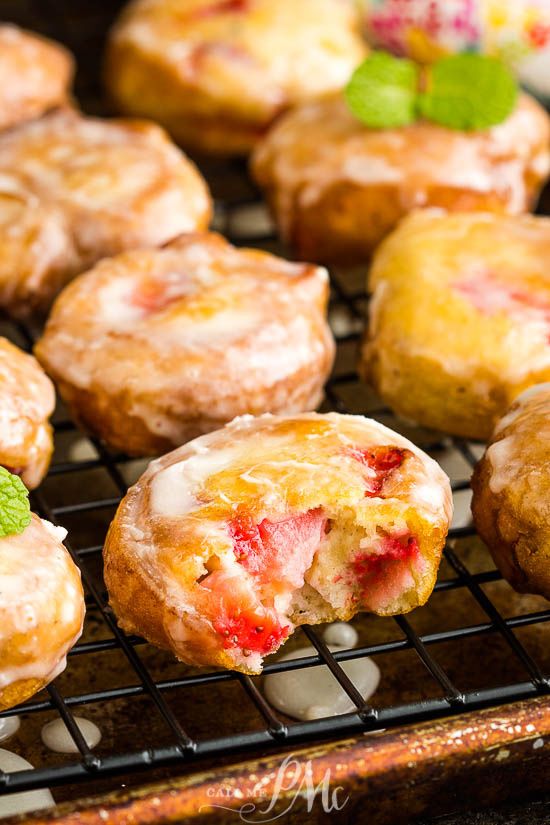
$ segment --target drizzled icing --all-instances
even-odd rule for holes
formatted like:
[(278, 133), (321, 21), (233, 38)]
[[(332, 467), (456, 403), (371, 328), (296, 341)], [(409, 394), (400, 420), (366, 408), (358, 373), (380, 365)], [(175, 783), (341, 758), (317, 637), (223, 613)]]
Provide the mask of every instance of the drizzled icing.
[(204, 228), (209, 222), (211, 205), (205, 183), (196, 170), (158, 127), (145, 122), (104, 120), (84, 117), (72, 110), (64, 109), (46, 115), (0, 135), (0, 180), (11, 179), (9, 189), (22, 191), (18, 199), (0, 194), (0, 221), (3, 243), (0, 253), (0, 303), (23, 316), (36, 308), (48, 309), (54, 296), (67, 282), (105, 256), (131, 248), (161, 245), (182, 233)]
[(41, 480), (46, 470), (53, 445), (48, 419), (53, 411), (55, 403), (55, 394), (53, 385), (33, 357), (23, 352), (4, 338), (0, 338), (0, 378), (3, 390), (0, 396), (0, 464), (9, 468), (16, 468), (28, 487), (35, 487)]
[[(0, 804), (0, 817), (9, 816), (42, 810), (53, 807), (55, 802), (51, 792), (47, 789), (3, 795)], [(0, 748), (0, 770), (8, 773), (13, 772), (32, 769), (33, 765), (22, 757), (10, 751)]]
[[(517, 397), (509, 411), (498, 423), (495, 429), (495, 440), (489, 446), (486, 453), (491, 469), (489, 484), (491, 491), (496, 494), (503, 492), (511, 485), (517, 485), (521, 476), (526, 476), (533, 472), (536, 478), (540, 478), (540, 467), (546, 467), (547, 457), (550, 453), (550, 428), (547, 423), (550, 415), (550, 383), (543, 383), (529, 388)], [(534, 490), (538, 485), (530, 485)]]
[[(312, 423), (312, 431), (302, 444), (289, 432), (288, 440), (281, 435), (283, 428), (275, 416), (265, 415), (259, 418), (245, 417), (238, 418), (223, 430), (203, 437), (171, 454), (169, 465), (164, 458), (153, 463), (148, 472), (150, 479), (150, 504), (156, 515), (183, 516), (202, 507), (201, 495), (207, 502), (217, 501), (220, 507), (229, 512), (237, 505), (242, 494), (253, 497), (260, 511), (264, 500), (267, 507), (283, 508), (288, 495), (286, 485), (307, 483), (313, 489), (318, 482), (320, 488), (345, 478), (357, 485), (357, 503), (365, 498), (365, 472), (363, 462), (357, 461), (349, 447), (355, 435), (360, 445), (367, 441), (370, 447), (393, 445), (409, 451), (422, 461), (406, 469), (410, 474), (407, 493), (417, 505), (439, 516), (443, 508), (450, 515), (450, 504), (441, 470), (436, 463), (410, 442), (377, 422), (352, 416), (304, 414), (293, 418), (300, 432), (299, 422)], [(232, 428), (237, 432), (234, 444), (228, 437)], [(239, 496), (233, 500), (233, 484)], [(231, 481), (220, 482), (225, 474)]]
[[(160, 250), (139, 250), (106, 260), (66, 290), (51, 315), (43, 338), (35, 350), (54, 378), (59, 378), (62, 394), (67, 382), (77, 389), (69, 395), (80, 402), (79, 388), (91, 391), (96, 399), (106, 394), (120, 413), (139, 420), (147, 431), (179, 444), (246, 411), (287, 410), (315, 407), (333, 359), (334, 343), (325, 317), (328, 294), (328, 275), (325, 269), (305, 264), (292, 264), (267, 253), (233, 247), (218, 235), (208, 233), (183, 236)], [(88, 401), (85, 397), (80, 417), (86, 420)], [(109, 415), (103, 425), (108, 430)]]
[[(261, 184), (275, 190), (277, 214), (283, 228), (288, 234), (293, 208), (313, 206), (332, 186), (347, 182), (361, 186), (385, 184), (399, 185), (402, 207), (407, 211), (428, 203), (430, 187), (440, 186), (486, 193), (495, 192), (505, 201), (511, 214), (525, 210), (526, 196), (525, 172), (531, 169), (543, 177), (550, 169), (550, 125), (543, 109), (527, 96), (522, 96), (514, 113), (503, 123), (487, 131), (470, 133), (454, 131), (423, 121), (398, 129), (368, 129), (355, 119), (342, 99), (332, 99), (302, 107), (281, 119), (256, 151), (253, 160), (255, 175)], [(303, 135), (315, 134), (315, 140), (304, 152)]]
[(66, 102), (68, 88), (72, 72), (72, 60), (63, 47), (10, 24), (1, 24), (0, 29), (0, 76), (4, 79), (0, 91), (0, 129), (4, 129), (17, 123), (38, 116), (49, 109)]
[[(127, 600), (127, 590), (118, 572), (120, 553), (150, 586), (166, 638), (165, 643), (184, 661), (233, 667), (256, 673), (261, 670), (262, 657), (276, 650), (296, 626), (313, 617), (344, 618), (360, 610), (397, 611), (426, 599), (452, 513), (452, 501), (448, 480), (436, 463), (410, 442), (378, 423), (358, 416), (308, 413), (294, 416), (246, 416), (153, 462), (123, 502), (105, 545), (106, 582), (114, 608), (124, 627), (148, 636), (148, 624)], [(359, 571), (359, 558), (373, 557), (367, 576), (365, 562)]]
[[(65, 667), (67, 652), (81, 634), (84, 611), (84, 601), (78, 572), (61, 542), (66, 532), (34, 516), (30, 524), (23, 533), (0, 539), (0, 704), (2, 689), (22, 680), (36, 680), (46, 683), (56, 677)], [(15, 635), (21, 638), (17, 656), (9, 653), (11, 641)]]
[[(381, 379), (390, 386), (392, 382), (391, 360), (396, 341), (412, 355), (439, 364), (450, 379), (468, 382), (468, 390), (489, 402), (496, 383), (513, 398), (532, 373), (550, 369), (550, 282), (548, 278), (548, 261), (550, 257), (550, 222), (547, 218), (529, 215), (515, 217), (480, 213), (445, 214), (437, 210), (422, 210), (408, 216), (378, 252), (371, 270), (370, 287), (375, 293), (370, 308), (370, 340), (364, 348), (369, 356), (375, 350), (388, 365)], [(397, 329), (407, 330), (405, 339), (396, 334)]]
[[(113, 32), (113, 45), (143, 53), (163, 66), (163, 72), (174, 72), (182, 85), (181, 108), (184, 112), (194, 104), (187, 96), (207, 94), (207, 104), (201, 108), (215, 114), (223, 100), (223, 111), (234, 111), (250, 122), (262, 121), (290, 102), (296, 103), (341, 88), (367, 50), (358, 32), (358, 17), (349, 4), (333, 0), (280, 0), (274, 5), (270, 2), (214, 2), (210, 0), (188, 3), (185, 12), (178, 3), (168, 4), (162, 0), (148, 0), (134, 4)], [(117, 88), (122, 85), (116, 77), (110, 82)]]

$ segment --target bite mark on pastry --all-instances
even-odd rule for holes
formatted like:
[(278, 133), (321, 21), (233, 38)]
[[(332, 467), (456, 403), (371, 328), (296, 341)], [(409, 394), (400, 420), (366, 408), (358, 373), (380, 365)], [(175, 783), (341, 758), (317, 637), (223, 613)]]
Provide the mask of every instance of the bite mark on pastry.
[(449, 481), (437, 465), (410, 442), (379, 424), (357, 416), (308, 414), (291, 417), (244, 417), (155, 461), (121, 504), (105, 545), (105, 571), (111, 602), (122, 626), (172, 650), (184, 662), (235, 668), (251, 674), (261, 671), (263, 656), (276, 650), (299, 624), (348, 619), (361, 609), (387, 615), (408, 611), (425, 602), (433, 587), (452, 509)]

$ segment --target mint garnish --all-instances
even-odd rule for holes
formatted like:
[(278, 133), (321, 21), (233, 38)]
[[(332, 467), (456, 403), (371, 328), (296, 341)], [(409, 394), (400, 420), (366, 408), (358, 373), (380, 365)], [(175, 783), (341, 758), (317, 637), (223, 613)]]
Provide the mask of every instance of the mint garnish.
[(353, 113), (365, 124), (375, 128), (396, 127), (412, 123), (416, 118), (415, 105), (417, 94), (419, 71), (415, 63), (407, 59), (396, 58), (383, 51), (375, 51), (356, 69), (345, 89), (346, 100)]
[(422, 117), (454, 130), (483, 130), (504, 121), (514, 109), (518, 92), (517, 82), (509, 69), (498, 59), (478, 54), (466, 53), (443, 58), (422, 70), (423, 90), (420, 89), (421, 69), (410, 60), (395, 57), (384, 51), (374, 51), (354, 72), (345, 90), (346, 101), (353, 114), (366, 125), (375, 128), (390, 128), (407, 125)]
[(27, 489), (19, 477), (0, 466), (0, 538), (15, 534), (22, 533), (31, 521), (31, 515)]

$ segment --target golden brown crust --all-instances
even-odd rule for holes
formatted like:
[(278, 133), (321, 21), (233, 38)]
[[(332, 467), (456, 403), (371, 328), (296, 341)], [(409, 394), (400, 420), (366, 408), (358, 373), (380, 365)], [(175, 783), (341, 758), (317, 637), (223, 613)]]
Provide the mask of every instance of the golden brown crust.
[(548, 496), (548, 468), (550, 461), (550, 384), (540, 384), (533, 387), (517, 399), (505, 417), (499, 422), (485, 453), (475, 470), (472, 480), (473, 495), (472, 510), (476, 527), (489, 548), (496, 564), (504, 576), (517, 591), (543, 595), (550, 600), (550, 508)]
[[(383, 238), (396, 227), (410, 209), (400, 187), (384, 184), (365, 187), (349, 182), (342, 182), (331, 186), (317, 202), (302, 209), (296, 209), (290, 223), (289, 244), (301, 259), (348, 265), (367, 260)], [(493, 193), (482, 193), (455, 187), (431, 186), (426, 188), (426, 204), (451, 211), (486, 211), (498, 213), (507, 211), (507, 200), (505, 194)], [(525, 209), (535, 204), (534, 197), (529, 196)], [(275, 200), (268, 191), (267, 196), (273, 211)]]
[(348, 0), (278, 0), (277, 4), (269, 0), (187, 0), (185, 7), (173, 0), (138, 0), (127, 6), (112, 32), (106, 55), (105, 78), (110, 94), (121, 112), (150, 117), (164, 125), (179, 142), (197, 151), (223, 155), (248, 153), (276, 116), (297, 103), (317, 98), (342, 88), (367, 50), (360, 35), (358, 15)]
[(105, 579), (113, 608), (123, 627), (173, 651), (184, 662), (235, 668), (252, 674), (260, 671), (262, 657), (277, 648), (296, 625), (351, 618), (359, 609), (385, 615), (406, 612), (425, 602), (432, 590), (453, 507), (447, 479), (434, 462), (406, 440), (377, 423), (353, 416), (304, 414), (292, 417), (244, 417), (151, 463), (145, 474), (125, 497), (110, 528), (104, 551)]
[(499, 216), (487, 213), (464, 213), (448, 214), (427, 210), (410, 214), (379, 248), (373, 260), (369, 279), (370, 299), (368, 328), (362, 348), (360, 370), (363, 376), (397, 413), (422, 425), (467, 438), (486, 439), (514, 397), (531, 384), (550, 379), (550, 286), (547, 273), (550, 260), (550, 220), (532, 216)]
[(266, 253), (233, 247), (218, 234), (186, 235), (160, 250), (143, 249), (104, 261), (70, 285), (57, 300), (36, 353), (58, 385), (61, 395), (78, 423), (114, 448), (135, 455), (158, 454), (219, 427), (238, 415), (268, 412), (296, 412), (317, 407), (334, 358), (334, 343), (327, 324), (328, 276), (324, 270), (307, 264), (293, 264)]
[(206, 185), (197, 170), (173, 144), (159, 127), (145, 122), (86, 118), (71, 110), (61, 110), (0, 135), (0, 305), (14, 315), (23, 316), (47, 310), (56, 294), (68, 281), (101, 258), (140, 245), (161, 245), (181, 233), (207, 228), (211, 214), (211, 203)]
[(28, 488), (32, 489), (39, 485), (47, 471), (53, 449), (53, 432), (48, 420), (55, 406), (55, 393), (53, 385), (36, 360), (30, 355), (23, 352), (4, 338), (0, 338), (0, 419), (2, 423), (0, 434), (0, 464), (20, 476)]
[(502, 124), (485, 132), (457, 132), (423, 121), (399, 129), (373, 130), (366, 127), (353, 117), (341, 98), (333, 98), (298, 108), (280, 119), (257, 148), (252, 159), (252, 173), (265, 192), (283, 238), (289, 242), (300, 257), (328, 263), (355, 263), (367, 260), (379, 242), (412, 209), (427, 206), (439, 207), (452, 211), (486, 211), (515, 214), (532, 209), (550, 167), (550, 122), (547, 113), (533, 100), (524, 95), (512, 116)]
[(29, 525), (21, 534), (4, 537), (0, 541), (0, 711), (26, 700), (56, 677), (65, 667), (67, 653), (81, 634), (85, 608), (80, 574), (62, 543), (66, 531), (54, 527), (33, 514)]
[(28, 120), (38, 117), (50, 109), (68, 103), (69, 90), (74, 72), (74, 62), (72, 57), (64, 47), (38, 35), (8, 24), (0, 24), (0, 76), (2, 80), (0, 87), (0, 130), (6, 129)]

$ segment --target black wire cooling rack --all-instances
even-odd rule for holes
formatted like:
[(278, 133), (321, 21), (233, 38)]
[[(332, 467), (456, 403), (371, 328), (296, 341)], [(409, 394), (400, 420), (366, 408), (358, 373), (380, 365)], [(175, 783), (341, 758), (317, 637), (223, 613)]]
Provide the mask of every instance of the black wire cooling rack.
[[(318, 630), (307, 627), (301, 629), (318, 655), (265, 665), (265, 674), (326, 664), (354, 705), (354, 712), (307, 722), (294, 722), (280, 715), (265, 701), (257, 679), (233, 672), (199, 672), (181, 667), (181, 675), (163, 679), (147, 662), (145, 641), (122, 632), (108, 604), (98, 571), (106, 526), (126, 488), (131, 460), (109, 452), (98, 442), (79, 435), (80, 455), (69, 452), (52, 464), (46, 483), (32, 495), (34, 509), (44, 517), (69, 529), (68, 548), (82, 572), (88, 609), (88, 620), (102, 623), (102, 638), (80, 641), (70, 653), (67, 675), (22, 707), (0, 713), (0, 718), (23, 713), (26, 719), (47, 712), (61, 716), (79, 752), (55, 763), (9, 774), (0, 772), (0, 812), (2, 793), (82, 783), (163, 766), (192, 764), (199, 760), (216, 760), (233, 754), (299, 745), (313, 740), (340, 739), (351, 733), (372, 731), (549, 693), (550, 677), (531, 650), (519, 639), (518, 630), (550, 621), (550, 610), (520, 611), (510, 617), (491, 599), (486, 586), (501, 580), (497, 570), (472, 571), (456, 550), (456, 540), (469, 540), (475, 533), (467, 521), (451, 530), (445, 552), (446, 570), (436, 585), (435, 594), (458, 590), (474, 602), (484, 618), (476, 623), (420, 632), (411, 618), (400, 616), (382, 621), (393, 622), (394, 637), (331, 654)], [(100, 111), (97, 66), (105, 26), (119, 4), (103, 3), (0, 2), (0, 17), (37, 28), (68, 43), (80, 61), (78, 88), (84, 108)], [(394, 425), (390, 412), (373, 402), (364, 404), (364, 391), (350, 363), (360, 338), (366, 303), (362, 274), (358, 279), (335, 271), (331, 273), (331, 316), (339, 353), (336, 369), (326, 388), (325, 409), (366, 414)], [(270, 225), (241, 163), (214, 164), (204, 170), (218, 196), (215, 226), (236, 244), (278, 250)], [(107, 754), (88, 748), (73, 715), (80, 706), (91, 708), (122, 700), (129, 704), (144, 696), (165, 732), (158, 743), (150, 742), (135, 749), (113, 745)], [(405, 650), (416, 655), (437, 690), (382, 706), (367, 704), (341, 667), (343, 662), (365, 656), (394, 656)], [(431, 649), (440, 644), (451, 644), (487, 636), (501, 644), (505, 655), (514, 661), (513, 678), (483, 688), (465, 689), (459, 679), (452, 678)], [(223, 713), (216, 715), (209, 734), (190, 734), (173, 708), (172, 697), (177, 696), (182, 704), (199, 687), (205, 695), (228, 681), (237, 686), (236, 700), (260, 720), (254, 729), (226, 725)], [(451, 484), (457, 499), (468, 494), (470, 471), (479, 456), (479, 445), (424, 433), (421, 446), (436, 455), (453, 453), (462, 461), (463, 471)], [(95, 673), (102, 656), (117, 650), (132, 676), (128, 684), (115, 683), (96, 689)], [(26, 348), (31, 349), (38, 332), (27, 325), (6, 323), (1, 331)], [(108, 480), (113, 494), (86, 495), (91, 471), (101, 471)], [(77, 437), (76, 427), (60, 412), (54, 425), (57, 442)], [(90, 660), (89, 678), (82, 689), (72, 689), (70, 676), (77, 658), (81, 673)], [(81, 492), (80, 500), (70, 504), (75, 489)]]

